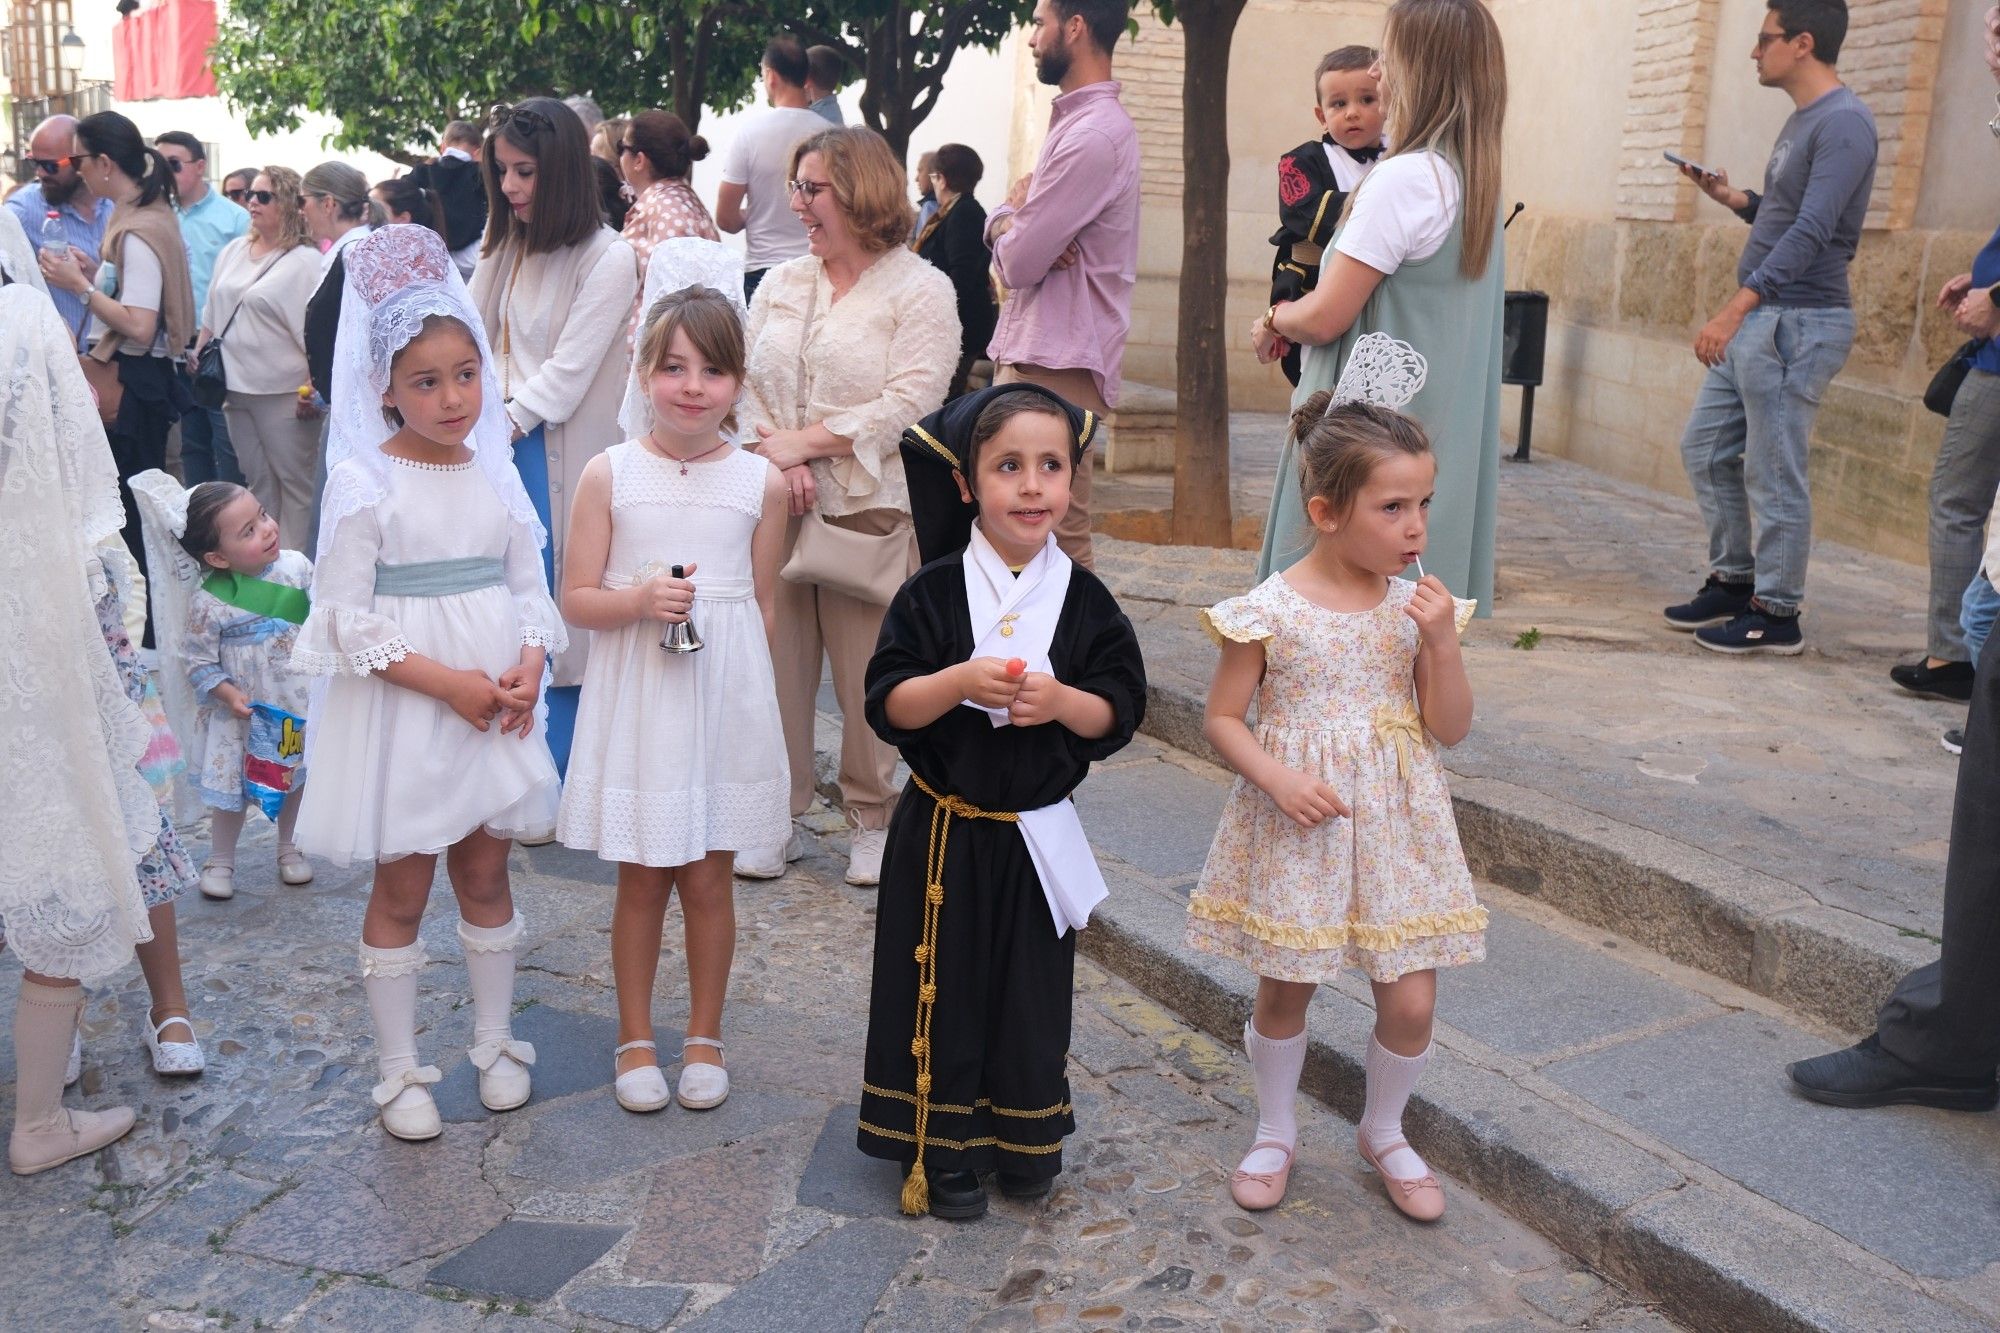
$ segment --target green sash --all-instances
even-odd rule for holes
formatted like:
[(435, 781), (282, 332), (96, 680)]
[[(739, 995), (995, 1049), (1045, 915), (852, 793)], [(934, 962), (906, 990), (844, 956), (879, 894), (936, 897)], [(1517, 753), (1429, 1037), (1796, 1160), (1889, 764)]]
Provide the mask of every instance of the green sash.
[(305, 590), (230, 571), (219, 571), (209, 575), (202, 583), (203, 589), (226, 604), (254, 615), (281, 619), (296, 625), (305, 623), (310, 609), (309, 597)]

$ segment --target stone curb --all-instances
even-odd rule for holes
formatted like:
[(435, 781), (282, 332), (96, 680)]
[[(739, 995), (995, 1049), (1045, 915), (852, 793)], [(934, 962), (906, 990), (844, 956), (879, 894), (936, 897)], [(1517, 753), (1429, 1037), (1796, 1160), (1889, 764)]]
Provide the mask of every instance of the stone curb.
[[(1868, 1330), (1872, 1333), (1948, 1333), (1992, 1328), (1990, 1322), (1913, 1286), (1907, 1277), (1859, 1247), (1729, 1181), (1682, 1167), (1457, 1049), (1444, 1033), (1404, 1123), (1428, 1160), (1692, 1330)], [(1079, 937), (1084, 952), (1195, 1026), (1233, 1047), (1239, 1044), (1256, 984), (1244, 968), (1182, 947), (1185, 909), (1178, 899), (1111, 864), (1112, 893)], [(1324, 987), (1308, 1018), (1309, 1049), (1301, 1088), (1349, 1119), (1359, 1119), (1363, 1097), (1363, 1052), (1374, 1018), (1367, 1005)], [(1300, 1164), (1305, 1171), (1354, 1160), (1351, 1145), (1304, 1145)]]
[[(1877, 1008), (1904, 974), (1938, 956), (1935, 943), (1858, 915), (1823, 906), (1797, 888), (1663, 836), (1598, 815), (1553, 796), (1498, 780), (1452, 774), (1451, 784), (1462, 843), (1474, 875), (1541, 901), (1577, 920), (1615, 931), (1678, 962), (1709, 972), (1849, 1032), (1872, 1031)], [(1144, 733), (1214, 764), (1223, 762), (1202, 734), (1204, 699), (1171, 686), (1150, 685)]]

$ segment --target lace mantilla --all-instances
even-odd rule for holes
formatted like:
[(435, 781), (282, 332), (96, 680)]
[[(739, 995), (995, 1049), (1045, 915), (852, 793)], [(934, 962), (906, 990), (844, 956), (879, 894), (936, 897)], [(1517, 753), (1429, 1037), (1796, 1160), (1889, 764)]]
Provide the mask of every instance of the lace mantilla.
[(633, 363), (619, 417), (620, 427), (633, 438), (651, 431), (655, 421), (637, 352), (657, 312), (654, 307), (661, 297), (697, 285), (717, 291), (735, 306), (741, 319), (748, 322), (748, 307), (743, 295), (743, 256), (716, 241), (694, 236), (676, 236), (661, 241), (651, 249), (632, 342)]
[(403, 660), (415, 651), (405, 638), (400, 635), (390, 640), (352, 653), (334, 654), (295, 648), (291, 660), (292, 669), (300, 674), (323, 677), (343, 674), (366, 676)]

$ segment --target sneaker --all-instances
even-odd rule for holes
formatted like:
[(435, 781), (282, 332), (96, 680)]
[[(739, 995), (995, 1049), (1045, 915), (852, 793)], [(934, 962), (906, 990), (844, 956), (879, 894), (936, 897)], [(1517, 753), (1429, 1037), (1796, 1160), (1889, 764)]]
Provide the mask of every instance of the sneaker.
[(885, 829), (874, 830), (856, 828), (852, 833), (849, 865), (845, 877), (846, 883), (856, 886), (879, 886), (887, 833)]
[(1940, 739), (1941, 747), (1953, 756), (1962, 754), (1964, 742), (1964, 732), (1962, 728), (1953, 728), (1944, 732)]
[(1983, 1077), (1933, 1076), (1881, 1048), (1878, 1034), (1871, 1034), (1855, 1046), (1789, 1065), (1787, 1071), (1797, 1093), (1813, 1101), (1845, 1108), (1868, 1108), (1899, 1104), (1913, 1104), (1948, 1110), (1983, 1112), (2000, 1105), (2000, 1088), (1991, 1072)]
[(1724, 624), (1696, 630), (1695, 640), (1700, 646), (1714, 651), (1731, 654), (1770, 653), (1780, 655), (1797, 655), (1803, 652), (1803, 642), (1797, 616), (1782, 616), (1771, 614), (1752, 606)]
[(1915, 662), (1896, 665), (1889, 673), (1893, 682), (1913, 694), (1923, 697), (1958, 702), (1969, 702), (1973, 688), (1974, 668), (1970, 662), (1948, 662), (1936, 667), (1930, 666), (1928, 658), (1920, 658)]
[(1663, 617), (1671, 628), (1691, 631), (1705, 626), (1723, 623), (1748, 610), (1753, 592), (1754, 584), (1727, 582), (1711, 575), (1691, 601), (1665, 608)]
[(782, 848), (774, 848), (751, 852), (739, 852), (734, 859), (733, 874), (739, 878), (758, 880), (770, 880), (782, 877), (788, 864), (802, 858), (806, 851), (804, 840), (795, 824), (788, 840)]

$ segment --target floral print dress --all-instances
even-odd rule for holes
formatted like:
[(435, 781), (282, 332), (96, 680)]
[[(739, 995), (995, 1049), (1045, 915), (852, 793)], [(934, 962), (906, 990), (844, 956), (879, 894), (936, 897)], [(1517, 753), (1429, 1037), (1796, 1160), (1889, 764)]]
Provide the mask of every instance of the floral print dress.
[[(1480, 961), (1487, 911), (1478, 905), (1461, 848), (1438, 744), (1424, 729), (1414, 701), (1413, 672), (1419, 645), (1417, 625), (1405, 612), (1416, 585), (1392, 578), (1383, 601), (1371, 610), (1343, 614), (1320, 607), (1292, 588), (1280, 572), (1247, 593), (1202, 612), (1204, 626), (1215, 640), (1263, 644), (1267, 666), (1257, 697), (1253, 735), (1273, 759), (1325, 782), (1352, 808), (1352, 818), (1332, 818), (1309, 830), (1294, 823), (1259, 787), (1237, 777), (1188, 908), (1187, 945), (1240, 962), (1261, 976), (1296, 982), (1326, 983), (1348, 965), (1383, 983), (1411, 972)], [(1476, 604), (1457, 599), (1456, 627), (1462, 632)]]
[(140, 772), (152, 787), (160, 804), (160, 832), (157, 841), (137, 862), (137, 878), (147, 910), (176, 902), (199, 878), (199, 871), (182, 846), (169, 813), (172, 780), (185, 768), (182, 755), (167, 722), (154, 679), (141, 662), (126, 629), (122, 609), (127, 591), (111, 561), (104, 561), (106, 591), (96, 600), (96, 610), (107, 651), (111, 654), (127, 697), (140, 707), (151, 729), (152, 739), (139, 764)]

